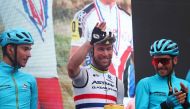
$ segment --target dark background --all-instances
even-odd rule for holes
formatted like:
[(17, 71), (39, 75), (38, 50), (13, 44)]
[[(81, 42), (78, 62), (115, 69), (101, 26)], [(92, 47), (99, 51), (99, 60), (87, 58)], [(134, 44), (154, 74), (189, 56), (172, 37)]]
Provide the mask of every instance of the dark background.
[(142, 78), (155, 74), (154, 68), (151, 64), (151, 58), (149, 54), (149, 49), (151, 44), (156, 40), (163, 38), (171, 39), (176, 42), (177, 42), (180, 50), (180, 53), (177, 66), (176, 66), (175, 70), (178, 77), (185, 78), (187, 72), (190, 67), (190, 58), (189, 54), (190, 50), (189, 44), (190, 46), (190, 0), (132, 0), (133, 33), (134, 37), (134, 52), (136, 79), (136, 83)]

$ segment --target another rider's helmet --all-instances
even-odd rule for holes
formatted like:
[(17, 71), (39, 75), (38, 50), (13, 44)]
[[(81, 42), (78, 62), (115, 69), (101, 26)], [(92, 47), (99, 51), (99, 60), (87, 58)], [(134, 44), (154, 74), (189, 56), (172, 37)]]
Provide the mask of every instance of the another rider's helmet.
[(30, 33), (26, 30), (22, 28), (14, 28), (16, 29), (11, 29), (6, 31), (1, 34), (0, 39), (0, 45), (3, 47), (9, 44), (13, 44), (17, 45), (22, 44), (34, 44), (34, 41)]
[(162, 40), (158, 40), (153, 43), (150, 48), (150, 55), (152, 56), (159, 55), (163, 55), (178, 56), (179, 54), (179, 49), (177, 43), (176, 43), (171, 40), (165, 39), (160, 39)]

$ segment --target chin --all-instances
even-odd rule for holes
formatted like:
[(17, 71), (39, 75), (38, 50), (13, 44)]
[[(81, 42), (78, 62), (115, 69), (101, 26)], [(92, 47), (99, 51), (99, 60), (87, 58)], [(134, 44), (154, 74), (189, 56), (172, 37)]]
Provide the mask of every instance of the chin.
[(27, 65), (25, 64), (20, 64), (21, 67), (25, 67)]
[(160, 73), (159, 71), (159, 75), (165, 77), (163, 76), (167, 76), (167, 74), (165, 73)]

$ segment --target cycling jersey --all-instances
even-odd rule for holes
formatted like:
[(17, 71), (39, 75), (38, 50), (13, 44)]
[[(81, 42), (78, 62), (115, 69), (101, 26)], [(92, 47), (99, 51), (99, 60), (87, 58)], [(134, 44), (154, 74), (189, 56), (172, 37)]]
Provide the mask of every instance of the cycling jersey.
[[(124, 94), (124, 87), (121, 81), (116, 78), (118, 77), (116, 77), (108, 72), (109, 71), (101, 71), (97, 69), (91, 65), (90, 65), (86, 67), (82, 69), (81, 69), (80, 73), (77, 77), (73, 78), (74, 94), (74, 100), (76, 105), (76, 109), (90, 109), (94, 108), (99, 109), (103, 109), (104, 105), (108, 103), (112, 103), (114, 104), (118, 103), (121, 104), (123, 100)], [(118, 89), (119, 88), (121, 89)]]
[(37, 109), (37, 103), (38, 99), (37, 92), (37, 86), (36, 81), (34, 77), (28, 74), (20, 72), (21, 71), (17, 70), (14, 73), (13, 70), (14, 68), (11, 66), (2, 61), (1, 63), (0, 61), (0, 109)]
[[(110, 5), (105, 5), (99, 0), (94, 0), (94, 2), (88, 5), (78, 12), (76, 14), (72, 22), (72, 38), (71, 45), (74, 46), (81, 46), (87, 40), (91, 40), (91, 37), (92, 31), (95, 26), (97, 22), (106, 22), (106, 32), (107, 32), (111, 31), (116, 37), (116, 41), (114, 44), (114, 50), (113, 54), (112, 63), (109, 69), (112, 74), (116, 75), (119, 79), (123, 80), (123, 71), (124, 73), (126, 63), (130, 56), (133, 48), (132, 27), (132, 21), (131, 17), (127, 13), (117, 6), (116, 2), (110, 10)], [(92, 59), (90, 55), (91, 54), (88, 54), (85, 61), (85, 65), (89, 65), (90, 64)]]
[[(149, 77), (147, 77), (139, 81), (136, 88), (136, 109), (161, 109), (160, 104), (165, 101), (166, 101), (167, 98), (169, 93), (168, 81), (168, 77), (162, 77), (157, 74), (156, 75)], [(178, 88), (176, 89), (181, 90), (180, 82), (184, 84), (189, 90), (190, 88), (190, 84), (186, 81), (182, 79), (176, 77), (174, 73), (171, 76), (171, 82), (173, 90), (174, 92), (174, 88)], [(183, 107), (181, 105), (181, 104), (175, 107), (173, 108), (175, 109), (183, 109)], [(188, 102), (190, 102), (190, 94), (188, 94)], [(190, 89), (189, 92), (187, 93), (190, 93)]]

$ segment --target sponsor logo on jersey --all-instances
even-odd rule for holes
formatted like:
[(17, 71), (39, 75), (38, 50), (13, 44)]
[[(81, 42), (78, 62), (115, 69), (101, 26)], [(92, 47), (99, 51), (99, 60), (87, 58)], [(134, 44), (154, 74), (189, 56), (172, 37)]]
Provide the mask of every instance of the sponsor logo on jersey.
[(113, 87), (115, 86), (111, 83), (104, 81), (94, 81), (93, 80), (92, 85), (104, 85)]
[(154, 95), (161, 96), (166, 96), (168, 95), (164, 92), (153, 92), (150, 94)]
[(28, 87), (28, 85), (27, 84), (23, 84), (22, 88), (25, 89), (29, 88)]
[(11, 85), (0, 85), (0, 90), (11, 88)]

